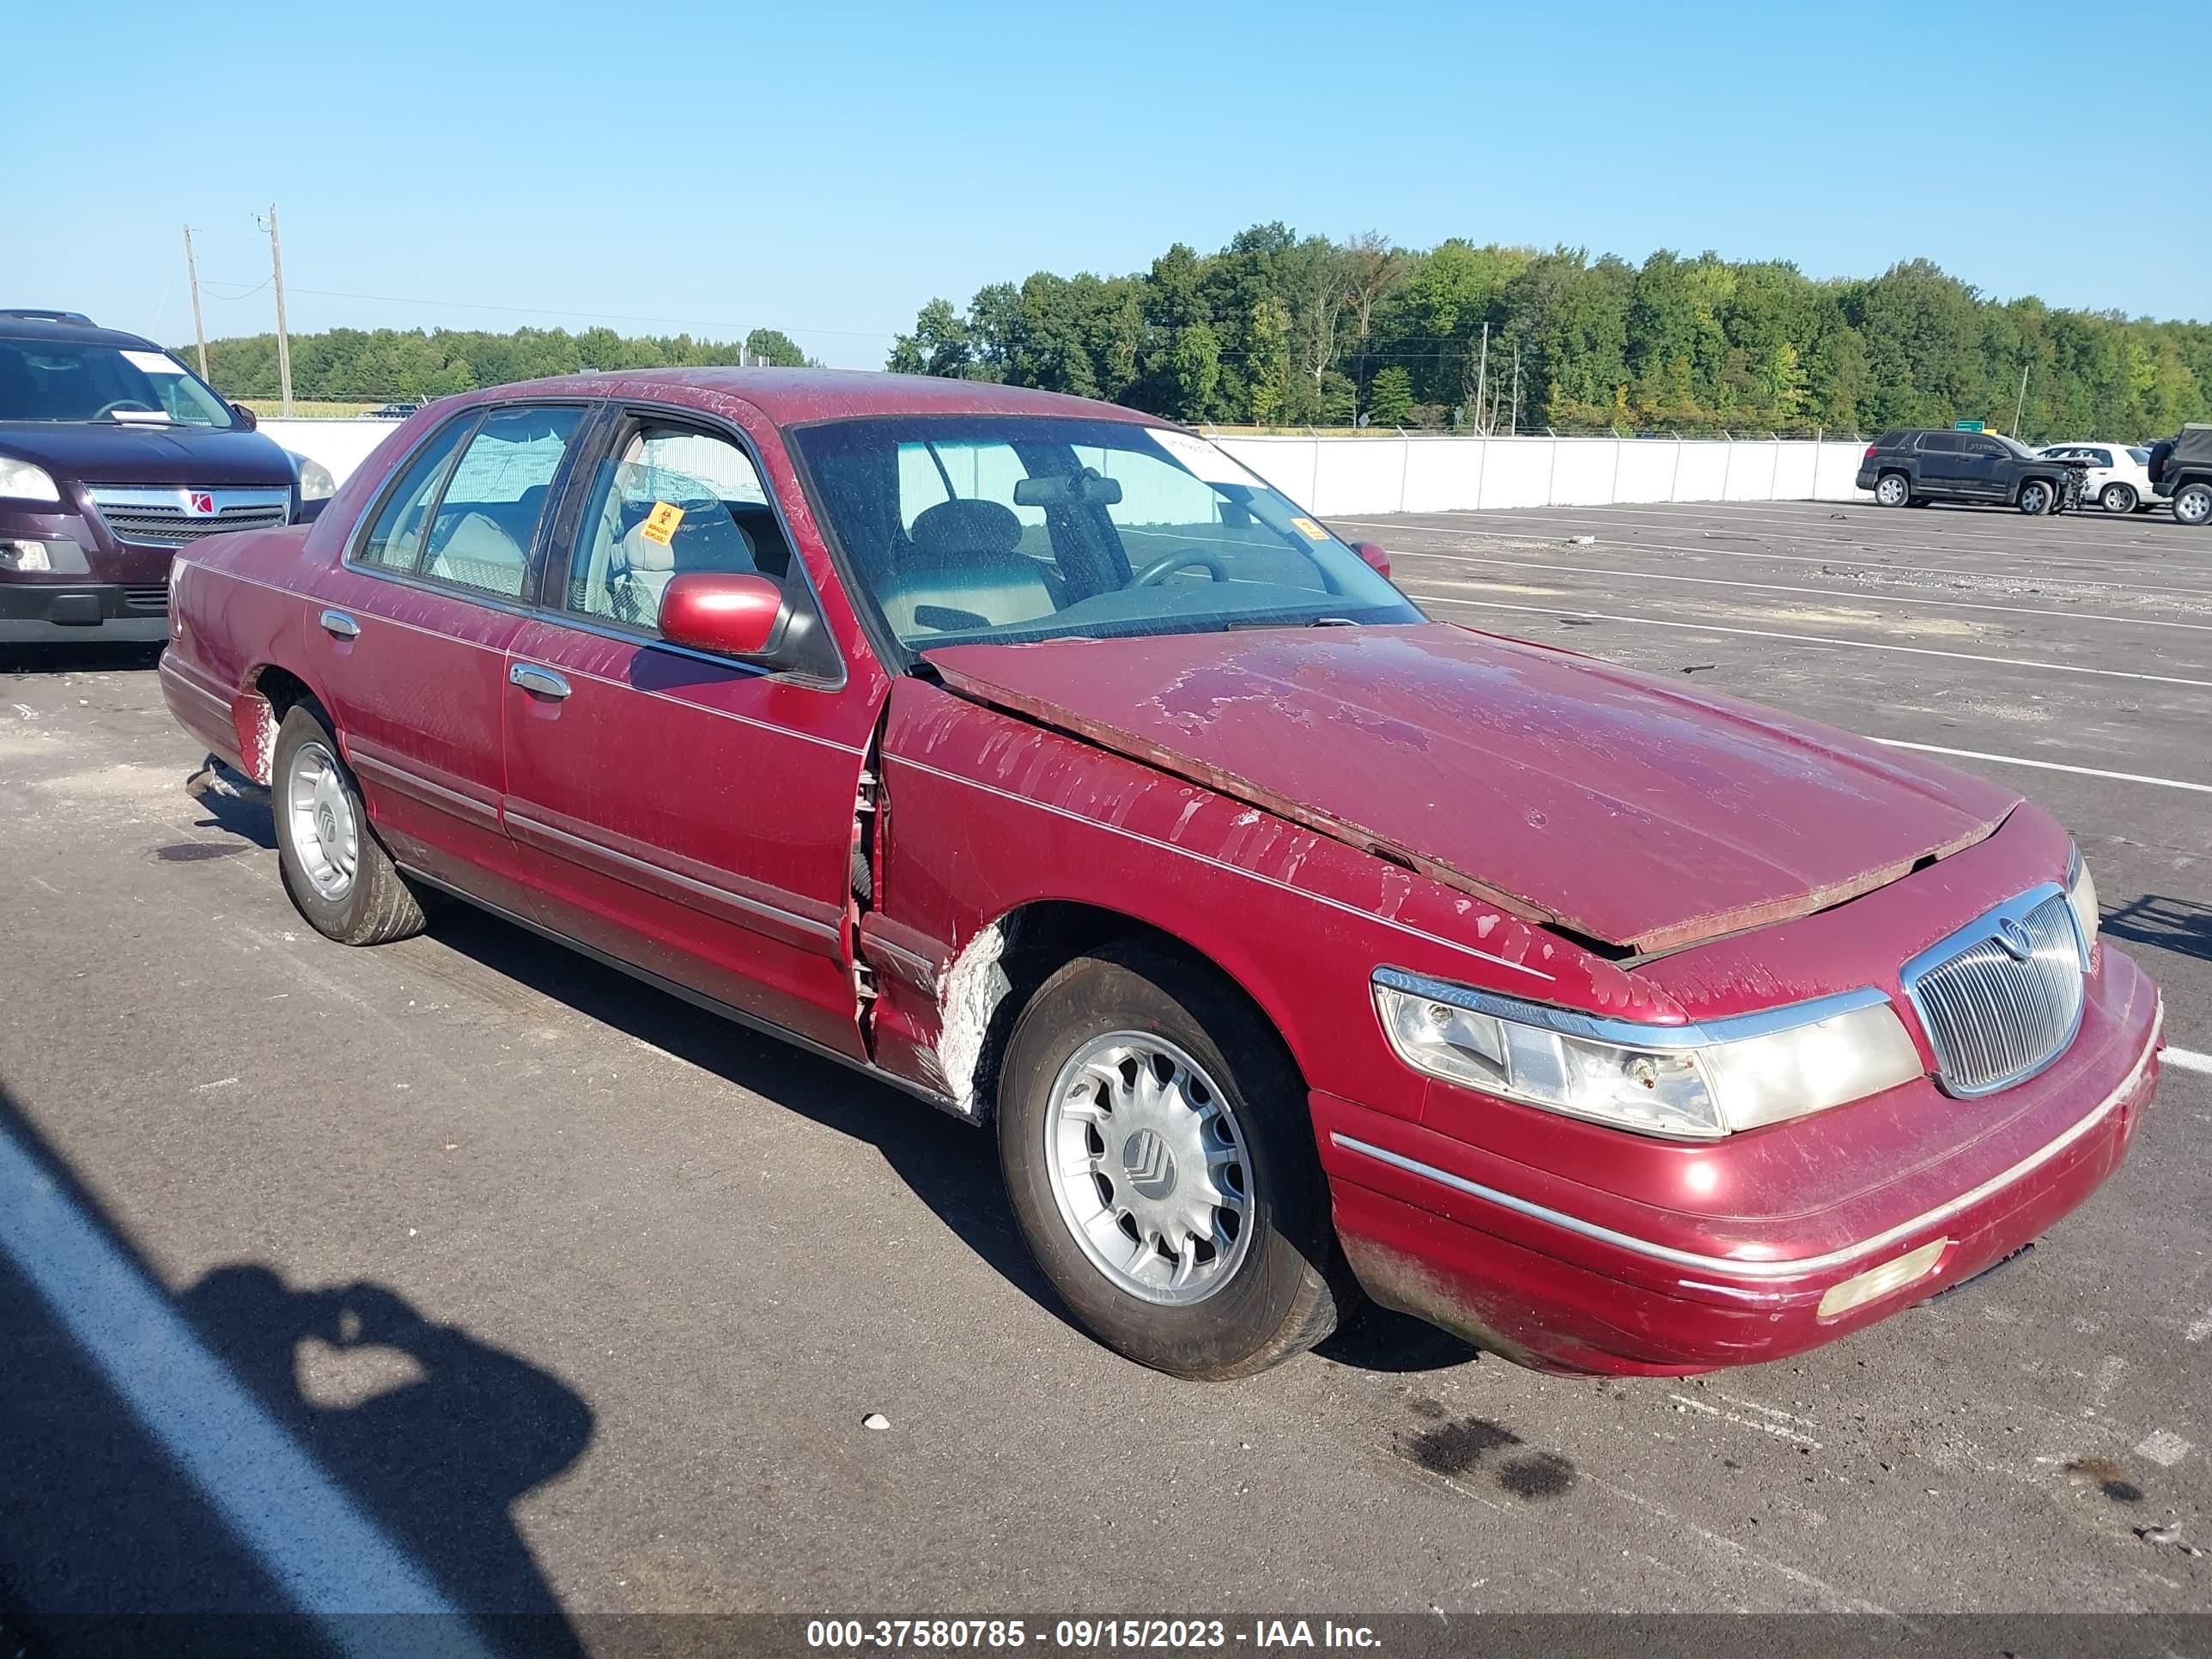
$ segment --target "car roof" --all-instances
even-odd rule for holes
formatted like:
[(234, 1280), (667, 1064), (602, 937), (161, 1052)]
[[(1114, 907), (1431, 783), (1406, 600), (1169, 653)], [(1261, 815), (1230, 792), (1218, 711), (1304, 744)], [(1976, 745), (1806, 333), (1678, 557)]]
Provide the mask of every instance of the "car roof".
[(711, 410), (719, 399), (737, 399), (750, 405), (779, 426), (860, 416), (918, 414), (1042, 415), (1121, 421), (1133, 424), (1168, 424), (1140, 411), (1081, 398), (988, 382), (852, 370), (717, 368), (626, 369), (568, 375), (484, 389), (456, 398), (454, 406), (526, 396), (561, 395), (672, 402)]
[(146, 338), (124, 331), (103, 328), (92, 324), (42, 317), (25, 317), (0, 312), (0, 339), (22, 339), (103, 344), (127, 349), (161, 350), (165, 349)]

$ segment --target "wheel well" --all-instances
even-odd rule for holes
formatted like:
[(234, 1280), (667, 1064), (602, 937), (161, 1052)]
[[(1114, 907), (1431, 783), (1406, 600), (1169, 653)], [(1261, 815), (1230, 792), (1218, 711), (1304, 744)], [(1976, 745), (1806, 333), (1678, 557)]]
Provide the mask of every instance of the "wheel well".
[(1004, 945), (996, 963), (1003, 981), (990, 1007), (969, 1083), (969, 1111), (978, 1121), (990, 1115), (995, 1098), (999, 1066), (1019, 1015), (1048, 979), (1067, 963), (1109, 943), (1141, 940), (1203, 968), (1243, 997), (1280, 1042), (1279, 1030), (1263, 1007), (1220, 964), (1187, 941), (1164, 929), (1117, 911), (1076, 902), (1041, 901), (1017, 907), (991, 926)]
[(259, 668), (250, 678), (249, 688), (268, 702), (275, 720), (280, 722), (291, 708), (301, 702), (313, 700), (313, 694), (307, 684), (296, 676), (279, 666), (270, 665)]

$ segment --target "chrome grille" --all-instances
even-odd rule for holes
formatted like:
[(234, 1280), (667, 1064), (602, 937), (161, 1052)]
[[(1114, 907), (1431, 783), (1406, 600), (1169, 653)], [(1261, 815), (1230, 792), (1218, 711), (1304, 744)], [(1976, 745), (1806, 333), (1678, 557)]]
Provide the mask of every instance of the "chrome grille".
[(281, 526), (289, 520), (289, 490), (279, 489), (195, 489), (158, 486), (100, 487), (86, 492), (112, 533), (120, 539), (142, 544), (181, 546), (215, 533)]
[(2084, 996), (2082, 947), (2064, 892), (2053, 885), (2031, 890), (1938, 943), (1906, 964), (1901, 980), (1939, 1060), (1941, 1082), (1948, 1092), (1963, 1097), (1990, 1093), (2032, 1076), (2065, 1049), (2078, 1029)]

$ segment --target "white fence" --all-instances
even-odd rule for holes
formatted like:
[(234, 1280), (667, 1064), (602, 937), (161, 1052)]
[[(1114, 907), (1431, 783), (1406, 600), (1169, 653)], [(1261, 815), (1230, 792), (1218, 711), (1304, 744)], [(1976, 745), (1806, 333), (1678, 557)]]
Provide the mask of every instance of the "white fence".
[(1224, 436), (1215, 441), (1278, 489), (1321, 516), (1673, 501), (1869, 499), (1855, 483), (1864, 443), (1784, 440), (1749, 441), (1595, 438), (1419, 436)]
[[(1448, 436), (1237, 436), (1219, 437), (1220, 446), (1288, 496), (1321, 516), (1675, 501), (1868, 499), (1854, 483), (1863, 444), (1796, 440), (1703, 440)], [(395, 427), (388, 420), (269, 420), (260, 428), (278, 443), (319, 461), (342, 482)]]

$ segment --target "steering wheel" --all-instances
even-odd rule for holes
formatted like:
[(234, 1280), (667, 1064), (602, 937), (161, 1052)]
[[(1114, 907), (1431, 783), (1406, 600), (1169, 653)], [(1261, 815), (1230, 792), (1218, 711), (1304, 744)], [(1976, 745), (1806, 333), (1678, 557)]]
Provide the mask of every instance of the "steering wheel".
[(1226, 582), (1231, 580), (1220, 559), (1216, 556), (1196, 550), (1186, 549), (1171, 552), (1149, 563), (1133, 577), (1131, 586), (1136, 587), (1157, 585), (1176, 572), (1187, 568), (1204, 568), (1216, 583)]
[(157, 412), (153, 405), (134, 398), (120, 398), (111, 402), (101, 407), (95, 414), (94, 419), (103, 418), (118, 410), (128, 410), (151, 413)]

